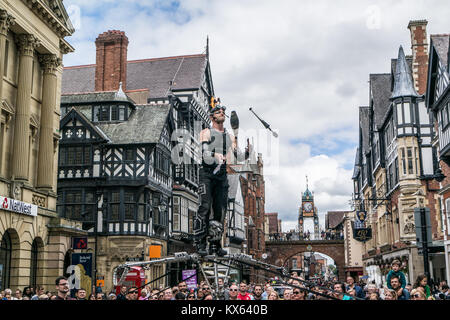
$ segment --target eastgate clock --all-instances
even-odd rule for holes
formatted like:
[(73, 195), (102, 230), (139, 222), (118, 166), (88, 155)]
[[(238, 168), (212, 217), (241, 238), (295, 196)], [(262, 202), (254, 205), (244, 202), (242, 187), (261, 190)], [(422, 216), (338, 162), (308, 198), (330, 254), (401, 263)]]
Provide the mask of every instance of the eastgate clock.
[(312, 203), (308, 202), (305, 202), (303, 206), (304, 210), (305, 211), (309, 212), (312, 211)]

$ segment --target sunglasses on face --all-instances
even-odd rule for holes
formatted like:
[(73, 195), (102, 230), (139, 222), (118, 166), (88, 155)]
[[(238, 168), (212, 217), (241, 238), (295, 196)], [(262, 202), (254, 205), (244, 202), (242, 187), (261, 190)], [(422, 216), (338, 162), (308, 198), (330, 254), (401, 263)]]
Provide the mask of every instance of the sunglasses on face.
[(415, 298), (420, 298), (421, 297), (420, 294), (416, 294), (412, 296)]
[(300, 294), (300, 291), (294, 291), (293, 294)]
[(230, 291), (238, 291), (238, 289), (230, 289)]

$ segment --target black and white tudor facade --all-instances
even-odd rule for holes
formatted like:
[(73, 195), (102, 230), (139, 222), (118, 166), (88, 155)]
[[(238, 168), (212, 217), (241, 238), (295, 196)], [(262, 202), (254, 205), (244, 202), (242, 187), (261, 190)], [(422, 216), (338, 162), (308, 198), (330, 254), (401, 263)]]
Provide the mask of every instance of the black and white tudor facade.
[(174, 126), (172, 109), (177, 100), (163, 104), (137, 105), (120, 90), (116, 92), (103, 92), (63, 95), (61, 102), (62, 117), (60, 125), (61, 135), (59, 154), (58, 179), (58, 211), (60, 216), (70, 219), (81, 220), (86, 230), (106, 235), (139, 235), (166, 239), (169, 234), (169, 210), (171, 203), (173, 176), (170, 158), (172, 146), (170, 139)]

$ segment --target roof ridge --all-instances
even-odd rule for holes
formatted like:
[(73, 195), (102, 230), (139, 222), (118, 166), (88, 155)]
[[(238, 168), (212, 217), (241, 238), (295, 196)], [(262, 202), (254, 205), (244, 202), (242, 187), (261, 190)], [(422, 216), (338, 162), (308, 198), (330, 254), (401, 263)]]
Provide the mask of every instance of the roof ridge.
[(151, 61), (169, 60), (172, 59), (188, 58), (201, 57), (206, 57), (206, 55), (204, 54), (193, 54), (191, 55), (186, 55), (174, 56), (155, 58), (151, 58), (132, 60), (128, 60), (127, 63), (135, 63)]
[(112, 90), (110, 91), (96, 91), (80, 92), (63, 93), (60, 95), (72, 95), (87, 94), (104, 93), (108, 93), (117, 92), (116, 90)]
[(450, 36), (450, 33), (445, 33), (447, 34), (431, 34), (430, 37), (446, 36)]

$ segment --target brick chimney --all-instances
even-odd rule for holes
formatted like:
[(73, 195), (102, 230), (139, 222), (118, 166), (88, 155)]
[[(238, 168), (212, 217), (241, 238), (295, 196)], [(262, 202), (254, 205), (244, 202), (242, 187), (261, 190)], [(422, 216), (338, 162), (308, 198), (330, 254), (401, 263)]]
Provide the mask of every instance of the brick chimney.
[(123, 31), (114, 30), (110, 30), (99, 35), (96, 40), (96, 60), (95, 83), (95, 91), (113, 91), (118, 90), (120, 81), (122, 83), (122, 87), (125, 92), (126, 88), (127, 60), (127, 53), (128, 39)]
[(408, 28), (411, 34), (411, 45), (413, 56), (413, 68), (412, 72), (414, 81), (414, 85), (416, 90), (420, 95), (425, 94), (426, 90), (428, 70), (428, 48), (426, 28), (428, 21), (426, 20), (413, 20), (409, 22)]

